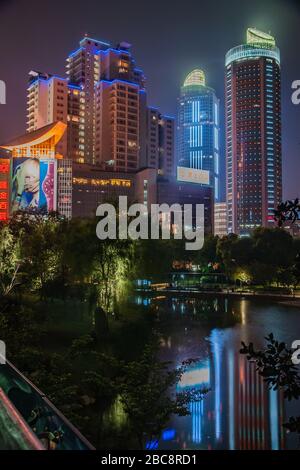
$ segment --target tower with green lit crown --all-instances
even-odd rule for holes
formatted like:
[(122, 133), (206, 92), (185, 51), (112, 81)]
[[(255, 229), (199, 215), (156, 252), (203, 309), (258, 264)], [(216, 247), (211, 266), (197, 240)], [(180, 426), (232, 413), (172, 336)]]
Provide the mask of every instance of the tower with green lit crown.
[(253, 28), (248, 28), (246, 36), (246, 43), (232, 48), (226, 55), (225, 61), (226, 109), (226, 182), (228, 231), (243, 236), (248, 236), (257, 226), (274, 227), (274, 211), (282, 198), (281, 132), (281, 85), (280, 52), (272, 35)]
[(214, 187), (215, 200), (219, 201), (219, 101), (214, 90), (210, 87), (206, 85), (206, 79), (205, 74), (201, 69), (196, 69), (187, 75), (182, 87), (179, 101), (178, 118), (178, 144), (177, 148), (178, 156), (178, 165), (184, 167), (209, 171), (209, 176), (210, 186)]

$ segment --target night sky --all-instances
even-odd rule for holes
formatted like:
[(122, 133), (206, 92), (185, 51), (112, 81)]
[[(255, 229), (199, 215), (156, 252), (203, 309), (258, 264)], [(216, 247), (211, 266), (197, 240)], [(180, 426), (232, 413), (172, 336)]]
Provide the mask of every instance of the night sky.
[[(224, 115), (224, 57), (227, 50), (245, 41), (246, 28), (250, 26), (270, 32), (275, 36), (282, 55), (283, 139), (283, 157), (284, 197), (293, 198), (300, 195), (299, 183), (300, 175), (300, 107), (291, 103), (291, 83), (295, 80), (300, 80), (300, 0), (228, 0), (224, 1), (194, 0), (135, 0), (119, 1), (85, 0), (81, 2), (66, 0), (0, 0), (0, 79), (7, 83), (7, 105), (0, 105), (0, 143), (25, 131), (27, 73), (32, 69), (63, 75), (65, 71), (65, 59), (68, 53), (76, 49), (79, 41), (86, 32), (91, 36), (115, 44), (123, 40), (132, 44), (137, 64), (146, 73), (149, 104), (160, 107), (162, 112), (175, 115), (180, 86), (188, 72), (197, 67), (202, 68), (206, 73), (208, 85), (214, 87), (221, 101), (221, 114)], [(222, 140), (224, 140), (224, 126), (222, 121)], [(224, 161), (224, 143), (222, 157)]]

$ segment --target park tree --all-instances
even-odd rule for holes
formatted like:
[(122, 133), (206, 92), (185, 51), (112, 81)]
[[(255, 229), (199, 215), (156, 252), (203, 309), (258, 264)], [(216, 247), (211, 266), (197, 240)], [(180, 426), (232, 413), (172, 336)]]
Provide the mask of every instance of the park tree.
[(118, 387), (120, 396), (120, 400), (127, 415), (130, 423), (132, 434), (136, 436), (140, 449), (145, 449), (146, 443), (159, 439), (162, 432), (173, 414), (180, 416), (185, 416), (190, 414), (189, 407), (189, 403), (202, 400), (205, 395), (208, 391), (207, 389), (189, 389), (180, 393), (176, 393), (176, 386), (180, 381), (184, 373), (193, 360), (188, 360), (182, 363), (179, 367), (174, 369), (169, 362), (161, 362), (157, 357), (157, 346), (154, 342), (146, 347), (140, 359), (124, 365), (122, 376)]
[(218, 254), (217, 249), (219, 238), (214, 236), (206, 236), (204, 242), (203, 248), (197, 252), (193, 255), (193, 259), (194, 263), (203, 267), (203, 269), (207, 268), (208, 266), (212, 266), (216, 264), (220, 261)]
[(20, 284), (22, 262), (20, 254), (20, 247), (18, 239), (13, 234), (10, 229), (9, 225), (1, 223), (0, 228), (0, 297), (2, 306), (6, 298), (15, 291), (16, 287)]
[(159, 282), (166, 279), (166, 278), (172, 270), (172, 265), (175, 260), (186, 261), (190, 261), (190, 255), (184, 248), (184, 240), (176, 240), (172, 239), (168, 240), (154, 240), (151, 239), (147, 240), (139, 240), (134, 244), (135, 267), (135, 274), (136, 278), (148, 279)]
[(277, 223), (278, 227), (283, 227), (286, 222), (290, 222), (293, 224), (298, 220), (300, 219), (300, 202), (298, 198), (297, 198), (293, 200), (288, 200), (280, 203), (274, 212), (274, 218)]
[(38, 291), (44, 297), (47, 283), (57, 277), (61, 255), (61, 247), (60, 240), (57, 233), (61, 223), (61, 219), (55, 213), (45, 216), (38, 213), (27, 213), (25, 212), (16, 214), (10, 223), (10, 229), (20, 245), (20, 257), (23, 263), (23, 270), (26, 276), (29, 288)]
[(97, 286), (98, 298), (98, 304), (107, 312), (113, 312), (115, 306), (114, 304), (120, 296), (124, 295), (128, 286), (128, 281), (130, 278), (130, 274), (133, 257), (133, 242), (130, 240), (98, 240), (96, 249), (91, 280), (92, 283)]
[(238, 239), (237, 235), (233, 234), (229, 234), (228, 236), (220, 238), (217, 243), (217, 247), (216, 248), (217, 252), (217, 256), (222, 260), (222, 264), (224, 271), (227, 276), (231, 278), (236, 268), (236, 262), (233, 256), (233, 248)]
[(93, 272), (94, 264), (98, 241), (95, 233), (96, 219), (83, 219), (75, 218), (64, 222), (63, 222), (60, 228), (59, 233), (63, 247), (61, 263), (61, 271), (67, 273), (67, 279), (69, 283), (79, 283), (90, 282), (91, 277)]

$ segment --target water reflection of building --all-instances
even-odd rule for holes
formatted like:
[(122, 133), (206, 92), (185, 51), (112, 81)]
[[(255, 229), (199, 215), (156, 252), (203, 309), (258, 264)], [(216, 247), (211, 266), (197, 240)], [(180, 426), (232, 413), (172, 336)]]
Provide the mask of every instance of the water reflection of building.
[(190, 435), (190, 441), (183, 444), (188, 447), (239, 450), (264, 450), (269, 449), (276, 450), (285, 448), (283, 425), (283, 398), (279, 392), (268, 390), (262, 378), (257, 372), (253, 363), (248, 362), (246, 358), (233, 349), (225, 348), (222, 337), (218, 330), (214, 330), (210, 338), (211, 342), (211, 360), (207, 362), (206, 370), (202, 366), (196, 370), (192, 369), (184, 375), (190, 379), (186, 381), (187, 386), (194, 387), (205, 385), (211, 388), (211, 392), (200, 402), (191, 403), (190, 408), (191, 417), (189, 423), (190, 430), (187, 435)]
[[(249, 362), (246, 357), (240, 354), (241, 341), (249, 342), (254, 337), (248, 338), (249, 330), (247, 326), (247, 305), (232, 303), (222, 305), (210, 300), (210, 308), (204, 300), (173, 298), (169, 303), (169, 310), (172, 315), (172, 327), (162, 344), (163, 358), (178, 364), (189, 358), (200, 358), (197, 363), (192, 365), (184, 375), (178, 389), (189, 387), (209, 387), (210, 391), (201, 403), (190, 403), (190, 416), (182, 418), (175, 417), (170, 424), (175, 431), (175, 438), (160, 443), (161, 449), (212, 449), (253, 450), (284, 449), (286, 445), (285, 433), (282, 425), (285, 420), (283, 395), (276, 391), (270, 391), (256, 370), (254, 364)], [(239, 328), (216, 328), (211, 330), (208, 323), (195, 322), (196, 317), (203, 318), (205, 307), (207, 311), (207, 318), (223, 318), (235, 312), (241, 320)], [(174, 330), (175, 320), (177, 325)]]
[(266, 385), (261, 377), (256, 370), (255, 364), (248, 361), (245, 357), (235, 355), (231, 349), (227, 354), (228, 377), (228, 388), (229, 444), (229, 449), (256, 450), (263, 450), (268, 449), (277, 450), (284, 447), (284, 440), (282, 423), (283, 421), (283, 400), (281, 394), (277, 391), (268, 390)]
[[(187, 389), (209, 389), (211, 380), (210, 375), (210, 361), (211, 360), (207, 359), (198, 363), (184, 373), (177, 387), (177, 391), (180, 392), (184, 391)], [(192, 417), (192, 441), (196, 444), (200, 444), (202, 440), (203, 427), (204, 409), (204, 401), (191, 402), (189, 406), (189, 410)]]

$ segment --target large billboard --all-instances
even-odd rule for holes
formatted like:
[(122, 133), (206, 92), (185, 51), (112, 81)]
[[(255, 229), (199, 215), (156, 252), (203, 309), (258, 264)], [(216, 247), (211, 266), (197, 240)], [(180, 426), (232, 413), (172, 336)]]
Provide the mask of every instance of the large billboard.
[(178, 165), (177, 170), (177, 179), (178, 181), (208, 185), (210, 180), (210, 176), (209, 171), (185, 167), (179, 167)]
[(45, 213), (57, 210), (56, 209), (57, 161), (54, 159), (19, 158), (18, 158), (13, 158), (12, 171), (12, 179), (11, 186), (12, 190), (11, 199), (11, 213), (21, 210), (31, 211)]

